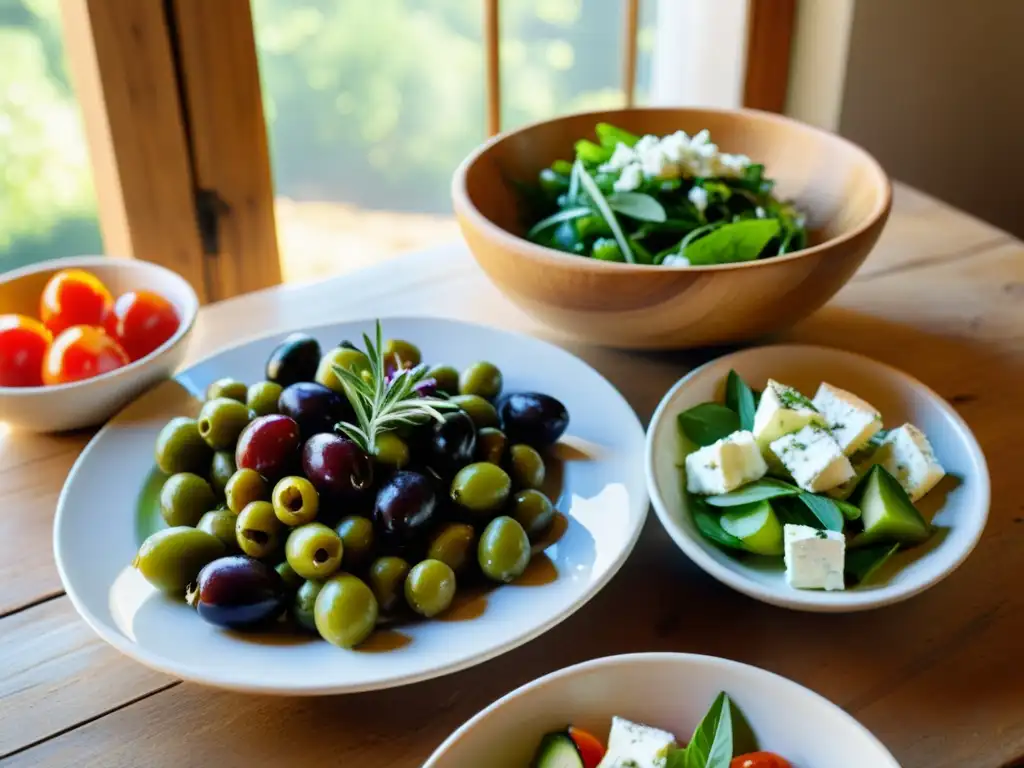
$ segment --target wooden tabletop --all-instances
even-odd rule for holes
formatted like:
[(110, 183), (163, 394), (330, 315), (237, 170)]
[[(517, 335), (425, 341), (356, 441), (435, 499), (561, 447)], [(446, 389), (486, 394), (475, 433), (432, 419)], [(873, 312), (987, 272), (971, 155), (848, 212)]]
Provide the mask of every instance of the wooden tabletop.
[[(877, 248), (851, 283), (826, 308), (777, 338), (853, 349), (905, 369), (946, 397), (972, 426), (987, 456), (992, 477), (992, 510), (985, 536), (966, 564), (946, 581), (906, 603), (872, 612), (846, 615), (804, 614), (766, 606), (733, 592), (702, 573), (672, 544), (652, 514), (637, 548), (618, 576), (585, 608), (542, 637), (511, 653), (459, 674), (392, 691), (315, 699), (270, 698), (216, 691), (150, 671), (108, 647), (79, 619), (62, 591), (52, 558), (51, 524), (58, 492), (88, 433), (48, 438), (0, 431), (0, 762), (5, 766), (177, 766), (340, 765), (370, 768), (419, 766), (449, 732), (490, 701), (541, 674), (593, 657), (624, 652), (668, 650), (715, 654), (753, 663), (797, 680), (838, 703), (872, 730), (907, 768), (998, 768), (1024, 764), (1024, 571), (1024, 513), (1021, 391), (1024, 383), (1024, 244), (992, 227), (905, 187), (898, 187), (892, 218)], [(193, 361), (242, 338), (356, 317), (419, 314), (454, 317), (546, 336), (547, 332), (497, 294), (461, 245), (409, 256), (339, 279), (308, 285), (288, 285), (209, 306), (202, 311), (189, 352)], [(725, 350), (647, 354), (566, 345), (618, 385), (645, 422), (668, 387), (693, 366)]]

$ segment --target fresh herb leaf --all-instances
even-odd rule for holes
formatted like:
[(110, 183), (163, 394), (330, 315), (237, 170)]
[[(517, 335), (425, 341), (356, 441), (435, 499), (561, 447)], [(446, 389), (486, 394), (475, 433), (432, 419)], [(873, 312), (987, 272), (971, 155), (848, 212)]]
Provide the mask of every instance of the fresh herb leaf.
[(594, 165), (599, 165), (608, 161), (612, 154), (614, 147), (604, 147), (585, 139), (575, 142), (575, 151), (577, 160)]
[(628, 263), (637, 263), (628, 241), (606, 199), (594, 180), (582, 165), (578, 158), (574, 169), (579, 182), (583, 189), (591, 199), (611, 229), (624, 257)]
[(726, 437), (739, 429), (739, 417), (734, 411), (719, 403), (708, 402), (697, 405), (679, 414), (677, 420), (679, 428), (687, 438), (698, 445), (703, 447), (714, 443), (720, 439)]
[(620, 142), (631, 148), (637, 143), (639, 137), (623, 129), (607, 123), (602, 122), (595, 125), (595, 132), (599, 140), (602, 147), (609, 148), (613, 150)]
[(870, 580), (871, 576), (898, 551), (900, 544), (885, 543), (856, 549), (847, 549), (845, 564), (845, 573), (853, 584), (862, 584)]
[(818, 519), (826, 529), (839, 532), (843, 532), (844, 522), (844, 516), (837, 504), (831, 498), (805, 492), (799, 495), (799, 499), (805, 504)]
[(740, 429), (749, 431), (753, 429), (755, 410), (754, 396), (752, 390), (735, 370), (730, 370), (727, 379), (725, 401), (727, 406), (738, 413), (740, 425)]
[(728, 768), (733, 756), (733, 743), (731, 701), (725, 692), (719, 694), (709, 710), (697, 727), (686, 748), (685, 768)]
[(742, 540), (728, 533), (721, 527), (719, 519), (704, 508), (697, 504), (692, 514), (695, 524), (701, 534), (706, 538), (723, 547), (744, 551), (745, 549)]
[(590, 207), (580, 206), (561, 210), (542, 220), (533, 226), (527, 233), (527, 239), (534, 239), (539, 233), (557, 224), (591, 215), (593, 211)]
[(554, 161), (551, 166), (551, 169), (561, 176), (566, 176), (570, 175), (572, 167), (572, 163), (566, 160), (560, 159)]
[(651, 195), (635, 192), (615, 192), (607, 198), (608, 204), (614, 211), (637, 220), (658, 223), (665, 222), (667, 217), (664, 207)]
[(756, 259), (772, 239), (778, 235), (781, 226), (777, 219), (747, 219), (721, 226), (709, 234), (687, 245), (682, 254), (688, 258), (693, 265), (708, 265), (751, 261)]
[(822, 528), (822, 523), (811, 512), (809, 508), (796, 496), (791, 497), (777, 497), (770, 502), (781, 524), (803, 525), (814, 528)]
[(705, 499), (709, 505), (717, 507), (732, 507), (780, 497), (798, 495), (802, 492), (797, 487), (782, 481), (770, 478), (764, 478), (725, 494), (710, 496)]
[(861, 509), (857, 506), (844, 500), (834, 499), (833, 501), (847, 520), (856, 520), (860, 519), (862, 514)]

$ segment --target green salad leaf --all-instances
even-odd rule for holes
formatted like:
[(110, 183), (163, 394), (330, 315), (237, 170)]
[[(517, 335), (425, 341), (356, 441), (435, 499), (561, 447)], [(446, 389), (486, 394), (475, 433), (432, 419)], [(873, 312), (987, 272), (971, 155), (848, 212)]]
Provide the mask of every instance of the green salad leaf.
[(608, 204), (614, 211), (638, 220), (650, 222), (661, 223), (666, 221), (666, 213), (664, 207), (655, 198), (648, 194), (633, 192), (615, 192), (607, 198)]
[(584, 191), (591, 199), (611, 229), (617, 243), (618, 243), (623, 256), (628, 263), (637, 263), (629, 243), (606, 199), (594, 180), (582, 165), (579, 159), (576, 160), (575, 175)]
[(731, 702), (727, 694), (723, 692), (717, 697), (706, 715), (698, 725), (686, 748), (685, 768), (728, 768), (733, 756), (733, 743)]
[(833, 501), (847, 520), (857, 520), (861, 518), (862, 514), (861, 510), (858, 506), (843, 500), (834, 499)]
[(862, 584), (868, 581), (900, 548), (900, 543), (883, 543), (865, 547), (847, 550), (845, 562), (845, 572), (853, 584)]
[(778, 236), (780, 229), (779, 221), (775, 219), (748, 219), (723, 225), (706, 235), (687, 244), (680, 253), (694, 265), (709, 265), (751, 261), (757, 258), (773, 238)]
[(727, 376), (725, 402), (726, 406), (735, 411), (739, 415), (740, 429), (749, 431), (753, 429), (756, 408), (754, 395), (752, 390), (735, 370), (731, 370)]
[(808, 507), (826, 529), (842, 533), (844, 526), (844, 515), (835, 501), (825, 496), (804, 492), (799, 494), (799, 499)]
[(700, 404), (680, 413), (677, 417), (677, 425), (684, 435), (699, 446), (708, 446), (738, 430), (739, 426), (739, 418), (735, 411), (719, 403), (709, 402)]
[(787, 496), (795, 496), (801, 493), (799, 488), (783, 481), (766, 477), (725, 494), (706, 497), (707, 504), (717, 507), (732, 507)]
[(822, 522), (814, 515), (806, 504), (800, 500), (799, 495), (775, 497), (772, 501), (772, 506), (781, 524), (803, 525), (818, 529), (824, 529)]
[(575, 143), (575, 152), (577, 159), (588, 164), (597, 165), (603, 164), (609, 160), (613, 152), (614, 147), (607, 147), (596, 144), (583, 138)]
[(609, 148), (614, 151), (615, 147), (620, 143), (624, 144), (629, 147), (633, 147), (639, 139), (639, 137), (623, 129), (607, 123), (602, 122), (595, 125), (595, 132), (602, 147)]
[(745, 551), (742, 540), (726, 532), (721, 526), (718, 516), (707, 511), (706, 507), (695, 503), (693, 513), (694, 523), (703, 536), (713, 542), (727, 548)]
[(590, 215), (594, 212), (591, 208), (582, 206), (572, 208), (564, 209), (542, 220), (533, 226), (527, 234), (528, 238), (532, 239), (541, 232), (565, 221), (569, 221)]

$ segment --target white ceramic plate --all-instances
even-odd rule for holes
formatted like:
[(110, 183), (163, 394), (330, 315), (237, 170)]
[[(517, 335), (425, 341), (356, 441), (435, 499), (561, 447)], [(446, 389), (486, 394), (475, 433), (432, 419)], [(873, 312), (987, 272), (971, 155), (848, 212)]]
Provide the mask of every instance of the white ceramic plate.
[[(990, 483), (984, 455), (969, 428), (949, 404), (922, 383), (899, 370), (857, 354), (825, 347), (784, 345), (751, 348), (716, 359), (692, 371), (666, 394), (653, 416), (647, 435), (646, 462), (648, 485), (656, 513), (673, 540), (699, 566), (723, 583), (762, 601), (789, 608), (827, 612), (855, 611), (878, 607), (906, 599), (941, 581), (962, 563), (979, 540), (988, 516)], [(735, 369), (751, 387), (762, 389), (769, 377), (812, 395), (823, 380), (859, 395), (881, 411), (887, 429), (909, 421), (924, 430), (949, 476), (916, 505), (940, 530), (928, 543), (895, 555), (868, 584), (844, 591), (829, 592), (791, 589), (785, 582), (782, 559), (751, 558), (738, 559), (706, 540), (698, 533), (686, 505), (677, 432), (676, 414), (705, 401), (723, 402), (725, 380), (730, 369)]]
[(530, 682), (502, 698), (472, 718), (443, 743), (423, 768), (465, 768), (472, 765), (493, 768), (521, 768), (528, 765), (543, 734), (574, 724), (606, 739), (612, 717), (616, 715), (670, 731), (683, 742), (689, 738), (717, 695), (724, 690), (748, 720), (760, 749), (781, 754), (796, 768), (900, 768), (897, 762), (879, 741), (844, 711), (812, 691), (770, 672), (733, 661), (700, 655), (654, 653), (608, 657), (573, 666)]
[[(104, 639), (136, 660), (178, 677), (229, 689), (280, 694), (333, 694), (403, 685), (463, 669), (521, 645), (563, 620), (594, 596), (622, 565), (635, 543), (646, 515), (647, 501), (642, 462), (643, 430), (634, 412), (614, 387), (586, 364), (561, 349), (535, 339), (450, 320), (419, 318), (384, 319), (384, 335), (410, 339), (419, 345), (426, 360), (465, 366), (481, 358), (493, 361), (504, 371), (506, 390), (538, 390), (559, 398), (570, 412), (570, 425), (560, 450), (564, 472), (558, 509), (569, 517), (566, 533), (546, 554), (557, 571), (531, 585), (507, 585), (489, 592), (481, 615), (461, 621), (437, 620), (401, 627), (402, 643), (370, 641), (363, 650), (345, 651), (318, 640), (302, 642), (281, 638), (260, 642), (206, 625), (184, 604), (159, 595), (128, 564), (153, 524), (153, 514), (137, 510), (159, 485), (159, 476), (153, 474), (153, 447), (158, 431), (170, 417), (195, 411), (199, 405), (191, 396), (219, 377), (230, 376), (249, 382), (261, 379), (265, 360), (283, 333), (218, 353), (141, 398), (100, 431), (76, 462), (59, 499), (54, 532), (55, 555), (62, 581), (77, 610)], [(310, 331), (325, 348), (372, 331), (372, 320), (324, 326)]]

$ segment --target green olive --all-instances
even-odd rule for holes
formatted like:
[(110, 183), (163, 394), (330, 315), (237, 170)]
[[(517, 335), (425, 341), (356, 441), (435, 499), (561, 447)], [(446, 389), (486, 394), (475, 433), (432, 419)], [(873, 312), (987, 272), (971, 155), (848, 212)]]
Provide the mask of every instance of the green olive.
[(467, 567), (475, 562), (477, 538), (476, 531), (472, 526), (461, 523), (450, 522), (441, 526), (432, 537), (428, 546), (427, 557), (445, 563), (457, 574), (464, 573)]
[(454, 367), (447, 365), (437, 365), (429, 369), (426, 378), (431, 378), (435, 381), (437, 389), (450, 395), (454, 395), (458, 394), (458, 387), (459, 373)]
[(285, 548), (286, 560), (299, 576), (308, 579), (322, 580), (332, 575), (340, 566), (343, 554), (342, 540), (335, 531), (321, 523), (314, 522), (296, 527), (288, 536)]
[(227, 509), (215, 509), (207, 512), (201, 517), (196, 526), (200, 530), (204, 531), (214, 536), (221, 541), (227, 553), (234, 553), (238, 548), (235, 530), (236, 516)]
[(228, 398), (244, 404), (247, 398), (247, 388), (245, 384), (237, 380), (230, 378), (221, 378), (211, 383), (207, 389), (206, 394), (206, 400), (211, 400), (219, 398)]
[(236, 539), (239, 547), (245, 554), (255, 558), (266, 557), (276, 551), (279, 545), (283, 526), (275, 515), (272, 504), (265, 501), (252, 501), (243, 508), (236, 518)]
[(417, 613), (428, 618), (438, 615), (450, 606), (454, 598), (456, 590), (456, 575), (450, 566), (438, 560), (427, 559), (414, 566), (410, 571), (405, 581), (404, 592), (407, 604)]
[(504, 457), (507, 440), (506, 436), (500, 429), (488, 427), (479, 430), (477, 434), (476, 453), (477, 460), (494, 464), (501, 464)]
[(226, 501), (229, 509), (236, 514), (240, 513), (245, 506), (254, 501), (270, 501), (270, 492), (266, 482), (254, 469), (242, 468), (233, 474), (225, 487)]
[(511, 481), (507, 473), (497, 465), (485, 462), (477, 462), (462, 468), (453, 479), (450, 492), (451, 498), (460, 506), (473, 512), (482, 513), (492, 512), (499, 509), (508, 499), (511, 488)]
[(169, 526), (195, 526), (204, 514), (215, 507), (216, 503), (215, 493), (205, 479), (195, 474), (187, 472), (182, 472), (173, 475), (165, 481), (160, 494), (161, 514)]
[(515, 444), (509, 450), (509, 473), (516, 488), (536, 489), (541, 487), (544, 483), (546, 472), (544, 460), (536, 449), (528, 445), (522, 444)]
[(351, 370), (361, 375), (370, 371), (369, 359), (362, 351), (344, 347), (339, 347), (329, 351), (322, 357), (316, 372), (315, 381), (345, 396), (345, 388), (334, 372), (333, 366)]
[(379, 558), (372, 563), (368, 573), (368, 582), (382, 610), (386, 612), (391, 612), (397, 607), (402, 596), (405, 581), (410, 569), (409, 564), (402, 558), (395, 556), (385, 556)]
[(282, 386), (276, 382), (262, 381), (253, 384), (248, 389), (245, 403), (249, 409), (256, 417), (278, 413), (278, 400), (282, 391)]
[(244, 404), (231, 398), (221, 397), (206, 401), (200, 411), (197, 424), (199, 433), (209, 446), (215, 450), (233, 450), (243, 429), (250, 421), (249, 410)]
[(359, 570), (369, 562), (372, 556), (375, 540), (373, 522), (368, 518), (355, 515), (351, 515), (342, 519), (335, 529), (343, 544), (343, 565), (346, 570), (353, 571)]
[(324, 583), (316, 581), (303, 581), (298, 588), (293, 601), (292, 614), (300, 626), (312, 632), (316, 632), (315, 615), (315, 605), (317, 597), (322, 589)]
[(225, 554), (224, 546), (217, 538), (206, 532), (188, 526), (176, 526), (158, 531), (146, 538), (132, 564), (150, 584), (163, 592), (183, 597), (186, 586), (193, 581), (204, 566)]
[(407, 369), (414, 368), (422, 362), (422, 357), (419, 348), (410, 342), (398, 339), (389, 339), (384, 342), (382, 353), (385, 363), (397, 369)]
[(459, 380), (459, 393), (476, 395), (489, 400), (496, 398), (501, 393), (503, 382), (502, 375), (499, 369), (491, 363), (483, 361), (472, 364), (463, 371)]
[(155, 449), (155, 460), (160, 470), (169, 475), (181, 472), (203, 473), (208, 469), (212, 454), (210, 449), (200, 434), (196, 420), (184, 417), (177, 417), (169, 421), (162, 429), (157, 438)]
[(219, 499), (224, 499), (226, 486), (231, 477), (237, 470), (233, 451), (218, 451), (213, 454), (210, 466), (209, 477), (211, 486)]
[(378, 617), (379, 607), (373, 592), (363, 581), (348, 573), (342, 573), (334, 576), (325, 583), (316, 598), (314, 611), (315, 625), (318, 632), (326, 641), (343, 648), (353, 648), (365, 640), (372, 633)]
[(375, 440), (374, 458), (382, 464), (398, 469), (405, 467), (409, 463), (410, 457), (409, 448), (405, 441), (394, 432), (390, 431), (378, 434)]
[(521, 524), (509, 516), (500, 516), (491, 521), (481, 535), (478, 546), (478, 561), (483, 574), (493, 580), (501, 582), (510, 582), (522, 574), (530, 562), (531, 550), (528, 537)]
[(509, 513), (524, 529), (528, 536), (532, 539), (544, 533), (549, 527), (554, 518), (555, 510), (550, 500), (541, 492), (535, 489), (527, 489), (519, 492), (514, 496)]
[(297, 574), (287, 561), (283, 561), (274, 568), (280, 576), (285, 584), (290, 590), (295, 591), (299, 589), (305, 582), (303, 578)]
[(491, 403), (478, 395), (468, 394), (454, 396), (451, 400), (469, 415), (477, 429), (497, 427), (499, 421), (497, 412)]
[(289, 526), (297, 526), (309, 523), (316, 519), (319, 508), (319, 496), (311, 482), (304, 477), (296, 476), (289, 476), (278, 481), (273, 490), (271, 499), (275, 513), (280, 521)]

